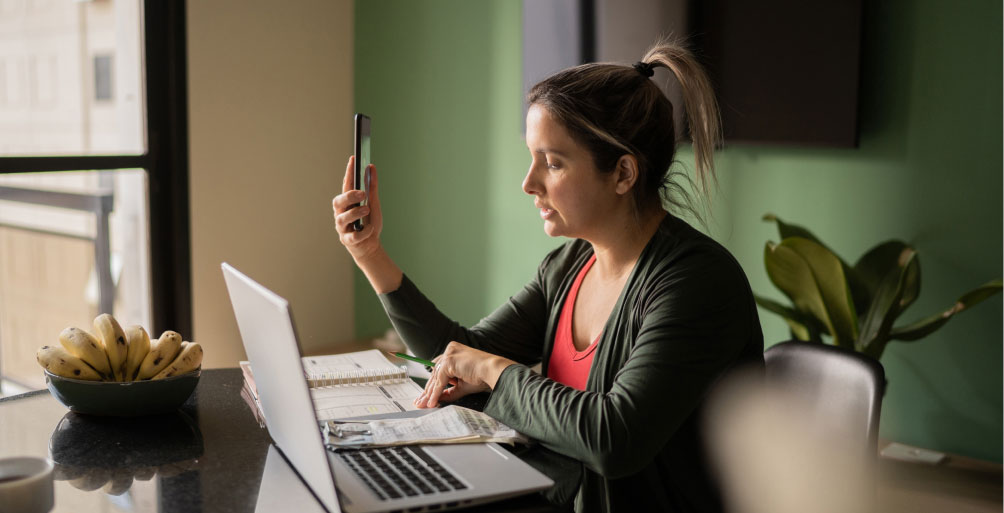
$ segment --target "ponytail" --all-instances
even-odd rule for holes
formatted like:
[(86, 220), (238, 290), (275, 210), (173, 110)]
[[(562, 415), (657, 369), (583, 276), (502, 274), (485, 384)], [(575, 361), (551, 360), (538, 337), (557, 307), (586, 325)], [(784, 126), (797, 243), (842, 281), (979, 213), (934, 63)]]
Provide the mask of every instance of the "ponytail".
[(713, 152), (722, 142), (720, 114), (716, 98), (710, 80), (702, 67), (688, 50), (676, 43), (663, 38), (647, 51), (641, 62), (654, 67), (666, 67), (676, 76), (682, 90), (687, 120), (694, 149), (697, 182), (706, 201), (710, 201), (711, 196), (709, 183), (716, 184), (717, 180), (715, 172)]

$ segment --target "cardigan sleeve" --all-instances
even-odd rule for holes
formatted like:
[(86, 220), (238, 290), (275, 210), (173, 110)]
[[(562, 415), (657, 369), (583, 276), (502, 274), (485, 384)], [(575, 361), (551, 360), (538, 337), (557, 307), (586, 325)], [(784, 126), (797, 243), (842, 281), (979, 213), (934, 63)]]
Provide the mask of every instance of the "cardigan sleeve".
[[(707, 258), (690, 258), (688, 263), (658, 279), (640, 303), (643, 307), (640, 326), (632, 340), (603, 338), (605, 343), (624, 344), (628, 354), (624, 364), (615, 372), (611, 387), (605, 391), (577, 390), (536, 374), (521, 364), (504, 369), (484, 411), (511, 427), (537, 440), (550, 449), (582, 461), (591, 469), (608, 478), (624, 477), (638, 472), (651, 462), (677, 430), (696, 410), (714, 381), (735, 362), (750, 339), (748, 318), (751, 300), (745, 286), (745, 280)], [(618, 334), (628, 331), (621, 325)]]
[(553, 251), (540, 265), (534, 278), (516, 294), (487, 317), (471, 328), (465, 328), (442, 313), (415, 285), (407, 276), (403, 277), (401, 286), (397, 290), (378, 296), (392, 324), (408, 347), (418, 356), (430, 359), (442, 353), (449, 342), (454, 341), (525, 364), (535, 364), (541, 360), (547, 320), (547, 302), (543, 287), (543, 273), (553, 255)]

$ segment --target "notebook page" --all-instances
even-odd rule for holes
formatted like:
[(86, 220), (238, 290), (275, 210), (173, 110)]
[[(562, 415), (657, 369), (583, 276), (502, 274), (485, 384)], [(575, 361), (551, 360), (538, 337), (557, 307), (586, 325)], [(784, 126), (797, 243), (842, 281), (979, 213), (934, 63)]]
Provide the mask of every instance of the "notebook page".
[(319, 420), (324, 420), (416, 410), (413, 402), (424, 390), (414, 382), (408, 379), (396, 382), (386, 383), (371, 383), (363, 385), (348, 385), (320, 388), (311, 388), (310, 392)]
[(397, 376), (402, 373), (401, 369), (389, 361), (378, 349), (369, 350), (350, 353), (304, 357), (302, 358), (305, 372), (309, 379), (320, 379), (326, 376), (344, 377), (349, 376), (372, 376), (376, 375)]

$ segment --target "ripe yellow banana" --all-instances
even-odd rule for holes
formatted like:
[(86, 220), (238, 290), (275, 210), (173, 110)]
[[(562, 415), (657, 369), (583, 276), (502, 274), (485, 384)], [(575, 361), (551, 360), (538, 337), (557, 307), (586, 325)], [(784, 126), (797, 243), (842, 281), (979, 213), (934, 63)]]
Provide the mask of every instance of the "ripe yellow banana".
[(124, 366), (127, 354), (127, 345), (124, 331), (111, 314), (102, 314), (95, 318), (93, 323), (99, 339), (103, 342), (115, 381), (124, 381)]
[(130, 381), (134, 380), (143, 361), (149, 352), (151, 344), (150, 338), (144, 328), (138, 325), (132, 325), (124, 329), (128, 348), (127, 349), (126, 363), (124, 367), (124, 377), (126, 381)]
[(180, 335), (176, 332), (168, 330), (163, 333), (158, 340), (151, 345), (150, 351), (141, 363), (137, 379), (150, 379), (166, 367), (173, 361), (180, 351), (182, 339)]
[(183, 342), (182, 348), (178, 355), (171, 363), (152, 378), (154, 380), (161, 379), (186, 373), (197, 369), (201, 364), (203, 356), (203, 351), (199, 343)]
[(73, 327), (68, 327), (59, 334), (59, 340), (63, 347), (71, 354), (79, 358), (85, 362), (105, 378), (111, 379), (112, 375), (108, 357), (100, 341), (86, 331)]
[(82, 360), (71, 354), (61, 347), (51, 346), (43, 346), (37, 352), (36, 356), (37, 360), (41, 366), (50, 372), (59, 376), (86, 380), (101, 381), (102, 379), (101, 375)]

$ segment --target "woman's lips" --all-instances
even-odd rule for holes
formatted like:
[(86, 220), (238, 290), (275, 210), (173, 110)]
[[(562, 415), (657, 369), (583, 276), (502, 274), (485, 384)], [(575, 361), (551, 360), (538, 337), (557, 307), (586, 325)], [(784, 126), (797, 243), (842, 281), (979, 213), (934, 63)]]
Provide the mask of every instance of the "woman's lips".
[(554, 215), (555, 211), (555, 210), (542, 207), (540, 207), (540, 214), (542, 219), (548, 219)]

